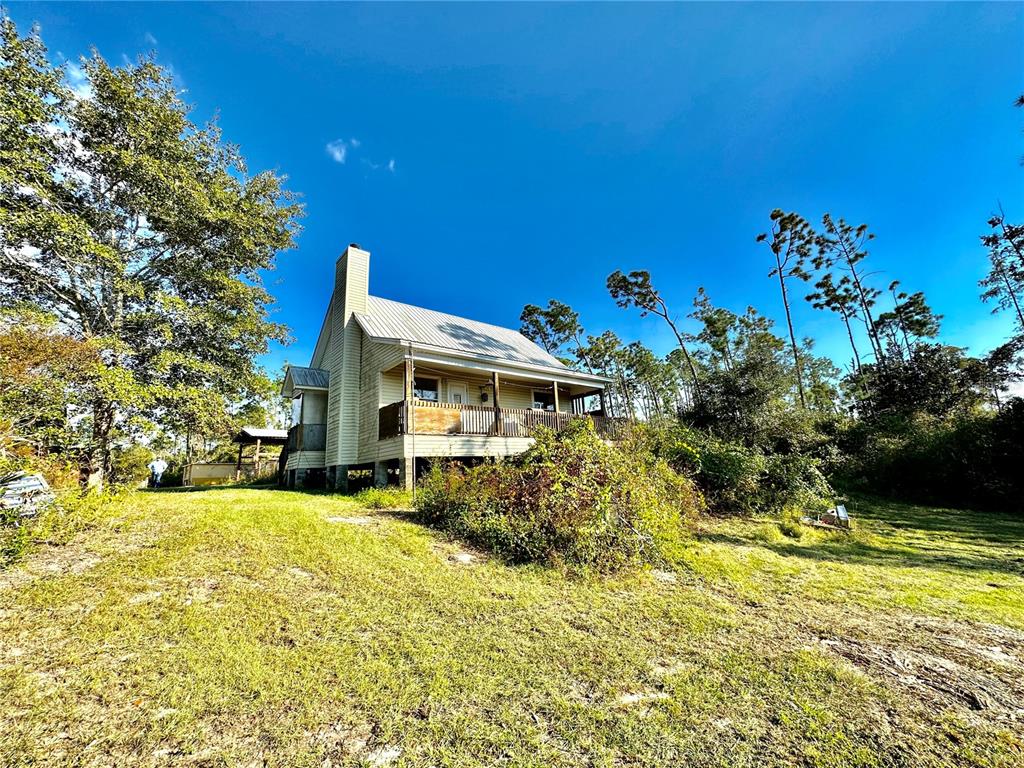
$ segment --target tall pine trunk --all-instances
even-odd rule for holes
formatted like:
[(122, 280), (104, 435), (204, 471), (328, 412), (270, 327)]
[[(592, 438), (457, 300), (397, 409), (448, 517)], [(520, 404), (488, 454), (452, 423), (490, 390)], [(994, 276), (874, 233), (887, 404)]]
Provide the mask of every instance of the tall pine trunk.
[(795, 336), (787, 290), (781, 261), (778, 253), (776, 252), (777, 270), (790, 339), (801, 407), (805, 410), (807, 409), (799, 351)]

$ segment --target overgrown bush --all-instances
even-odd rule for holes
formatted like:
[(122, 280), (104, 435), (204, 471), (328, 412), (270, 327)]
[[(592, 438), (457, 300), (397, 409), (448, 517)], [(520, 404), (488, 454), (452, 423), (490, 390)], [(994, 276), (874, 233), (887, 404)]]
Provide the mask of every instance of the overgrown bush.
[(838, 467), (839, 478), (849, 487), (924, 503), (1022, 513), (1024, 507), (1024, 399), (1014, 397), (997, 412), (977, 412), (945, 418), (922, 415), (857, 422), (840, 436), (840, 450), (846, 458)]
[[(676, 422), (668, 421), (661, 423), (638, 425), (631, 432), (630, 440), (646, 446), (656, 455), (665, 459), (674, 469), (694, 479), (700, 487), (711, 509), (720, 513), (743, 514), (778, 514), (790, 507), (812, 512), (824, 507), (834, 494), (821, 469), (821, 461), (817, 456), (794, 450), (795, 442), (782, 447), (790, 449), (786, 452), (768, 453), (737, 443), (726, 441)], [(799, 442), (808, 450), (815, 442), (804, 435)]]
[(577, 420), (561, 432), (539, 431), (534, 445), (520, 457), (467, 469), (456, 465), (435, 465), (420, 486), (415, 507), (420, 517), (515, 562), (538, 562), (611, 572), (634, 564), (663, 562), (685, 538), (685, 519), (698, 511), (703, 503), (693, 484), (647, 450), (633, 443), (613, 447), (603, 443), (588, 420)]
[(31, 532), (32, 522), (30, 518), (22, 517), (19, 510), (14, 508), (6, 509), (0, 507), (0, 570), (20, 559), (25, 552), (31, 540)]
[(389, 487), (387, 488), (369, 488), (356, 493), (353, 497), (356, 502), (369, 509), (408, 509), (411, 505), (411, 494), (403, 489)]

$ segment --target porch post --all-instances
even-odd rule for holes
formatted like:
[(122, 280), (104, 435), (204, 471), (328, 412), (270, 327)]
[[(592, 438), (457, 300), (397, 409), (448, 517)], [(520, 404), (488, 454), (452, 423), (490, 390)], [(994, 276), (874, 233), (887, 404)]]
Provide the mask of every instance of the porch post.
[(411, 457), (399, 458), (399, 487), (407, 491), (413, 491), (415, 483), (415, 459)]
[(498, 371), (492, 372), (492, 379), (494, 399), (495, 434), (499, 436), (503, 435), (504, 430), (501, 418), (500, 399), (500, 385)]
[(601, 415), (607, 415), (605, 405), (605, 394), (604, 389), (599, 391), (599, 395)]
[(261, 447), (261, 439), (257, 438), (255, 449), (254, 463), (254, 467), (253, 478), (257, 477), (259, 474), (259, 470)]
[(559, 401), (558, 385), (557, 381), (553, 381), (553, 388), (554, 396), (553, 400), (554, 404), (554, 410), (556, 414), (560, 412)]
[(386, 486), (388, 481), (387, 462), (385, 461), (378, 461), (374, 463), (374, 486), (378, 488), (382, 488)]
[(236, 481), (240, 480), (242, 463), (243, 449), (244, 445), (240, 441), (236, 468), (235, 479)]
[(342, 493), (348, 493), (349, 489), (348, 474), (349, 465), (345, 464), (335, 466), (334, 489)]
[(414, 365), (412, 359), (408, 357), (405, 360), (404, 391), (404, 398), (406, 403), (405, 426), (405, 430), (407, 434), (415, 431), (413, 407), (414, 391)]

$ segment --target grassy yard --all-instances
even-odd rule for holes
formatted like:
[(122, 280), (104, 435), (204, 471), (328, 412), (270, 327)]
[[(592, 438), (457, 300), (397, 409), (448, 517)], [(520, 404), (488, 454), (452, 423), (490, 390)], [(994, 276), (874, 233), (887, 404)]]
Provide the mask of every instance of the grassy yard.
[(108, 507), (90, 530), (63, 546), (43, 547), (0, 576), (0, 761), (3, 765), (374, 766), (655, 766), (871, 766), (1024, 765), (1024, 523), (966, 513), (865, 501), (856, 505), (857, 531), (851, 535), (807, 531), (795, 540), (767, 521), (706, 521), (673, 570), (585, 580), (540, 567), (509, 567), (396, 514), (367, 511), (348, 498), (248, 489), (138, 493)]

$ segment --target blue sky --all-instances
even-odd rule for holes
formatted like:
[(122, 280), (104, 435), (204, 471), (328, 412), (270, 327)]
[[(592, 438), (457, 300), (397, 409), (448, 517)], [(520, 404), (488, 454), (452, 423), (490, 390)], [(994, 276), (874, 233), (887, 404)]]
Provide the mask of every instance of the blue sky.
[[(714, 302), (740, 311), (749, 304), (782, 321), (777, 285), (767, 278), (770, 253), (753, 241), (776, 206), (816, 219), (825, 211), (870, 225), (877, 235), (870, 258), (880, 284), (898, 277), (909, 290), (923, 290), (944, 320), (944, 339), (980, 353), (1007, 338), (1010, 317), (993, 317), (977, 297), (987, 258), (977, 239), (999, 201), (1012, 219), (1024, 220), (1024, 111), (1011, 105), (1024, 88), (1024, 7), (1020, 4), (742, 4), (617, 5), (39, 4), (9, 5), (9, 14), (24, 27), (37, 20), (50, 51), (74, 59), (93, 46), (114, 63), (154, 48), (160, 62), (172, 69), (200, 121), (218, 111), (226, 138), (239, 144), (252, 170), (276, 169), (303, 198), (307, 212), (297, 249), (284, 253), (267, 283), (278, 301), (275, 318), (291, 327), (296, 342), (267, 356), (267, 365), (308, 361), (328, 301), (334, 260), (348, 242), (358, 242), (371, 251), (371, 293), (515, 328), (522, 305), (557, 298), (576, 308), (589, 332), (613, 328), (627, 341), (639, 338), (664, 354), (673, 342), (658, 321), (618, 309), (607, 295), (604, 278), (613, 270), (647, 269), (676, 312), (685, 316), (698, 286), (704, 285)], [(797, 301), (796, 325), (841, 364), (848, 354), (839, 321)]]

